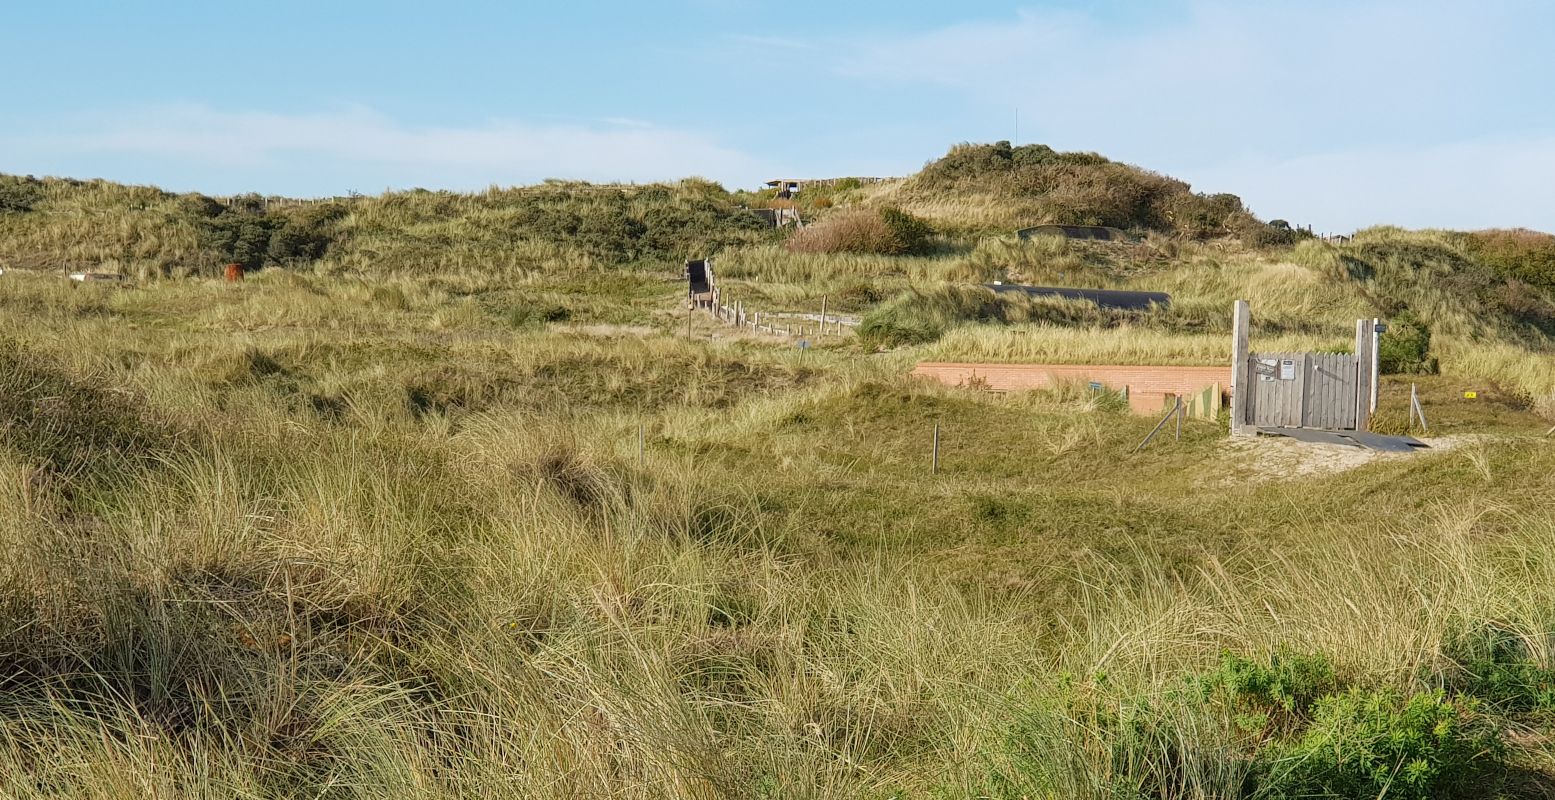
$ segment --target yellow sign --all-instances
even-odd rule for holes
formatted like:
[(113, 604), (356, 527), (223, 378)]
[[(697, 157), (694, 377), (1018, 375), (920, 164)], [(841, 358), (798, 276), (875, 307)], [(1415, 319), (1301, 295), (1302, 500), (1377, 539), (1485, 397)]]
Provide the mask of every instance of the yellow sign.
[(1469, 391), (1464, 393), (1464, 399), (1477, 399), (1478, 395), (1476, 391)]

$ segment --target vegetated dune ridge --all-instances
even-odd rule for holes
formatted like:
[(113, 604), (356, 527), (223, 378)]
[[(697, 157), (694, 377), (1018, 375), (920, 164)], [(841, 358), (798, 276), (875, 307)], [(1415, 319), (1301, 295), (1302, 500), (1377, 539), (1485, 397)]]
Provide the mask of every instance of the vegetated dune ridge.
[[(881, 184), (832, 183), (796, 198), (812, 239), (764, 228), (739, 206), (780, 202), (695, 181), (637, 188), (550, 184), (467, 196), (417, 192), (305, 205), (222, 203), (103, 183), (9, 180), (0, 191), (0, 651), (6, 662), (0, 781), (6, 796), (563, 797), (1538, 797), (1548, 784), (1555, 547), (1547, 422), (1553, 403), (1546, 237), (1525, 232), (1364, 231), (1346, 246), (1311, 240), (1162, 177), (1084, 154), (966, 145), (910, 180)], [(903, 377), (915, 359), (1217, 364), (1224, 356), (1230, 299), (1254, 301), (1255, 339), (1269, 349), (1346, 348), (1355, 317), (1389, 318), (1380, 428), (1403, 431), (1408, 384), (1420, 386), (1442, 452), (1326, 468), (1225, 442), (1223, 426), (1198, 421), (1132, 455), (1153, 424), (1078, 386), (1016, 397), (930, 386)], [(770, 310), (847, 312), (865, 318), (856, 336), (816, 338), (810, 350), (685, 316), (678, 261), (714, 252), (723, 289)], [(1072, 303), (1014, 301), (968, 286), (992, 279), (1171, 291), (1170, 308), (1120, 316)], [(1006, 229), (1045, 222), (1111, 223), (1143, 237), (1136, 247), (1011, 239)], [(115, 269), (136, 277), (122, 285), (70, 283), (59, 269)], [(239, 284), (215, 279), (229, 261), (260, 267)], [(931, 430), (940, 426), (941, 471), (929, 474)]]

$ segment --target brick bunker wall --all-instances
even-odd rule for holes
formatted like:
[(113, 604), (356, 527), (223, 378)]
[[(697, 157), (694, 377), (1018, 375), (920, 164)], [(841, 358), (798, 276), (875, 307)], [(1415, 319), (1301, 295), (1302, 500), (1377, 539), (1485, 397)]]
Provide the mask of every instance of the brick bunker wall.
[(917, 365), (912, 374), (953, 386), (977, 387), (1000, 392), (1015, 392), (1049, 388), (1059, 382), (1070, 381), (1080, 383), (1095, 381), (1114, 391), (1128, 390), (1131, 409), (1140, 414), (1159, 414), (1167, 398), (1173, 395), (1189, 396), (1217, 383), (1223, 393), (1230, 391), (1231, 365), (1220, 367), (1193, 366), (1000, 364), (949, 362), (922, 362)]

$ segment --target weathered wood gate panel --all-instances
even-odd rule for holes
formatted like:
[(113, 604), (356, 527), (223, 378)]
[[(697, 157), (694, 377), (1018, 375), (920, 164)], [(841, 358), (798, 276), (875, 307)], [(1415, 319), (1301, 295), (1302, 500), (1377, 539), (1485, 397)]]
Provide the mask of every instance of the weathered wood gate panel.
[(1255, 434), (1259, 428), (1301, 428), (1367, 431), (1376, 402), (1378, 363), (1376, 353), (1378, 335), (1385, 329), (1378, 319), (1361, 319), (1356, 321), (1354, 353), (1253, 353), (1250, 348), (1251, 307), (1246, 300), (1237, 300), (1233, 306), (1232, 389), (1231, 428), (1233, 435)]
[(1247, 415), (1252, 425), (1262, 427), (1299, 427), (1345, 430), (1357, 428), (1358, 389), (1356, 356), (1349, 354), (1323, 353), (1261, 353), (1251, 355), (1247, 363), (1249, 391)]

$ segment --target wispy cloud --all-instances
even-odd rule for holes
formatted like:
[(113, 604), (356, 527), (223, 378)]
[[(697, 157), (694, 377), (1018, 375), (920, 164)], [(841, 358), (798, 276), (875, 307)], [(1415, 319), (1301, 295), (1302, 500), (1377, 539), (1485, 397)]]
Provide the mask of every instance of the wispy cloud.
[(756, 159), (698, 132), (658, 127), (640, 120), (614, 119), (599, 125), (565, 124), (536, 125), (504, 120), (473, 127), (428, 127), (408, 125), (363, 107), (305, 114), (218, 110), (203, 106), (174, 106), (49, 124), (48, 135), (16, 135), (0, 138), (5, 154), (0, 170), (39, 171), (28, 163), (76, 162), (98, 154), (180, 162), (226, 184), (235, 176), (246, 178), (279, 172), (346, 176), (367, 186), (472, 188), (491, 184), (528, 183), (551, 177), (604, 181), (647, 181), (703, 175), (722, 180), (746, 182), (766, 172)]
[(1377, 223), (1461, 229), (1524, 227), (1555, 232), (1555, 136), (1537, 138), (1481, 140), (1411, 147), (1340, 150), (1288, 158), (1247, 157), (1189, 170), (1182, 176), (1204, 186), (1235, 187), (1249, 204), (1296, 223), (1314, 224), (1320, 230), (1343, 232)]
[[(1486, 210), (1511, 216), (1539, 198), (1535, 183), (1516, 176), (1513, 155), (1546, 163), (1549, 135), (1555, 134), (1555, 110), (1541, 98), (1555, 96), (1555, 67), (1541, 41), (1555, 24), (1555, 6), (1530, 0), (1489, 0), (1469, 8), (1459, 3), (1382, 0), (1255, 3), (1197, 0), (1152, 13), (1148, 23), (1071, 10), (1026, 11), (1002, 21), (959, 24), (905, 36), (860, 38), (835, 71), (854, 80), (914, 84), (958, 94), (1011, 116), (1018, 107), (1024, 138), (1068, 148), (1091, 149), (1173, 173), (1200, 175), (1210, 189), (1250, 194), (1266, 212), (1284, 216), (1291, 197), (1278, 188), (1329, 181), (1333, 187), (1356, 187), (1356, 176), (1398, 172), (1397, 188), (1369, 184), (1367, 196), (1415, 215), (1393, 218), (1408, 224), (1450, 224), (1455, 209), (1462, 220), (1483, 218)], [(1374, 221), (1348, 198), (1331, 208), (1311, 209), (1336, 226)], [(1444, 195), (1427, 215), (1418, 189), (1433, 186)], [(1362, 155), (1388, 167), (1370, 170), (1355, 159)], [(1545, 210), (1543, 226), (1555, 228), (1555, 211)]]

